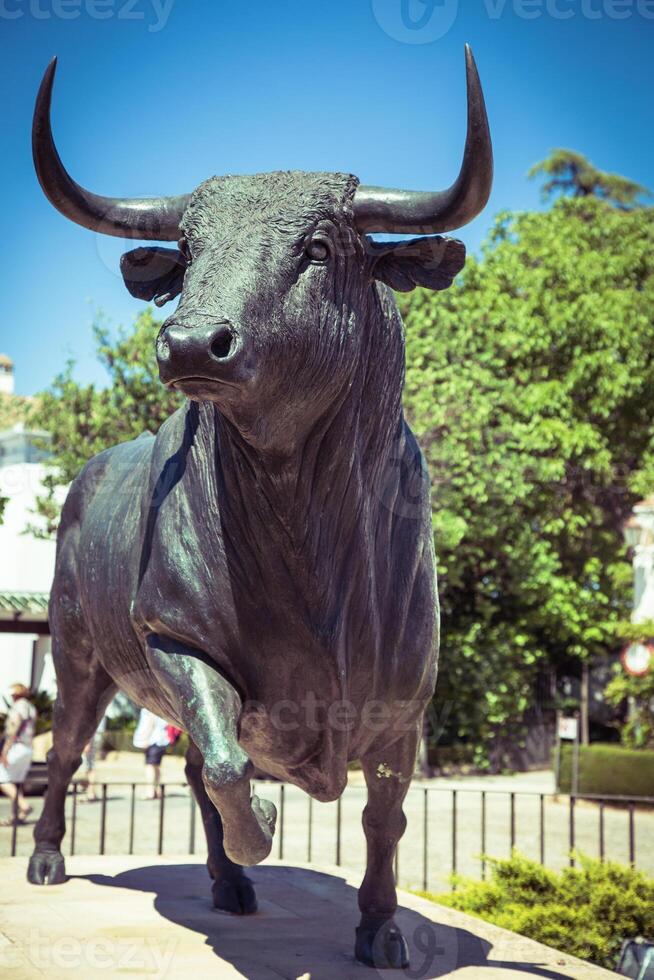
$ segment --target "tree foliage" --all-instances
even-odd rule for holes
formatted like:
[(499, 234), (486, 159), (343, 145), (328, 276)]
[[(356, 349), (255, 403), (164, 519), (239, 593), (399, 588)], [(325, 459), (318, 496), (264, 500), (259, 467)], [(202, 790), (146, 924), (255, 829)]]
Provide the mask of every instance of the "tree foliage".
[(643, 186), (624, 177), (599, 170), (583, 155), (574, 151), (563, 149), (555, 149), (549, 157), (533, 166), (528, 173), (530, 177), (544, 176), (548, 178), (542, 186), (542, 196), (546, 200), (559, 193), (580, 197), (593, 196), (607, 201), (619, 207), (629, 207), (634, 205), (640, 196), (649, 196), (649, 191)]
[(18, 423), (25, 422), (28, 420), (32, 404), (32, 400), (26, 397), (13, 394), (4, 393), (0, 393), (0, 431), (13, 427)]
[(512, 738), (533, 701), (535, 681), (542, 672), (603, 653), (614, 645), (614, 623), (628, 615), (632, 575), (620, 529), (638, 496), (645, 496), (654, 482), (654, 423), (650, 404), (654, 385), (654, 228), (651, 208), (617, 209), (595, 196), (561, 197), (548, 212), (500, 214), (480, 259), (470, 258), (456, 286), (441, 294), (417, 290), (402, 301), (408, 337), (406, 406), (427, 456), (433, 479), (433, 520), (439, 562), (443, 639), (436, 709), (440, 716), (447, 701), (454, 704), (450, 737), (475, 744), (479, 762), (505, 737)]
[(56, 377), (50, 389), (42, 393), (32, 417), (33, 424), (52, 433), (52, 465), (45, 481), (46, 494), (37, 501), (38, 512), (46, 519), (49, 533), (56, 530), (61, 505), (56, 491), (71, 481), (90, 458), (110, 446), (136, 437), (145, 431), (156, 432), (162, 422), (180, 403), (180, 396), (164, 387), (159, 380), (154, 350), (154, 342), (159, 325), (149, 308), (138, 316), (131, 330), (120, 329), (114, 338), (102, 319), (93, 327), (99, 359), (108, 373), (109, 385), (98, 389), (94, 384), (82, 385), (74, 379), (74, 363), (70, 361), (64, 371)]

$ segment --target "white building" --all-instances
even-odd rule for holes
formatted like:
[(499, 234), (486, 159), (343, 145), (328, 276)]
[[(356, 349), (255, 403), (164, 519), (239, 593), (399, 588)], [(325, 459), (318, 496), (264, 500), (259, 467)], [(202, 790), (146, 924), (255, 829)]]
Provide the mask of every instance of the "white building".
[[(21, 422), (0, 433), (0, 496), (7, 499), (0, 529), (0, 698), (7, 698), (9, 684), (22, 682), (36, 690), (45, 689), (53, 695), (55, 686), (47, 621), (47, 602), (54, 570), (55, 542), (50, 539), (41, 539), (26, 530), (30, 526), (43, 526), (34, 512), (37, 495), (42, 494), (46, 453), (37, 443), (48, 437), (46, 433), (27, 430)], [(13, 363), (4, 355), (0, 355), (0, 391), (6, 396), (13, 395)], [(5, 707), (0, 699), (0, 712)]]
[(0, 353), (0, 393), (9, 394), (13, 394), (14, 390), (14, 380), (13, 361), (6, 355)]

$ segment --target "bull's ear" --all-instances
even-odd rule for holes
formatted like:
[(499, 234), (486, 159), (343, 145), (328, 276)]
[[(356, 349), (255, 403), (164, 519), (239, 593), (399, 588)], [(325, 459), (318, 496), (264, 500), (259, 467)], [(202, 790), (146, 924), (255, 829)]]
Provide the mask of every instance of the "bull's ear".
[(182, 253), (176, 249), (155, 246), (151, 247), (139, 247), (124, 254), (120, 261), (121, 272), (128, 291), (137, 298), (154, 302), (158, 307), (178, 295), (181, 291), (187, 263)]
[(418, 286), (439, 290), (448, 288), (465, 263), (465, 247), (461, 241), (441, 236), (429, 236), (406, 241), (390, 242), (379, 242), (368, 239), (369, 252), (373, 265), (373, 276), (382, 281), (395, 290), (404, 292), (409, 291)]

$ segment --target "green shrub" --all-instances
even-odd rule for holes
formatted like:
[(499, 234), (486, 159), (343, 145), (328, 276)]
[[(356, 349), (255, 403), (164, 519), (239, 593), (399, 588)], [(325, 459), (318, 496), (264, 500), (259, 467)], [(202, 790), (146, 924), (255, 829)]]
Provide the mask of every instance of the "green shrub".
[[(579, 793), (604, 795), (647, 796), (654, 796), (654, 750), (636, 749), (628, 749), (618, 745), (598, 743), (587, 746), (579, 746)], [(562, 792), (571, 792), (573, 747), (569, 745), (564, 745), (561, 752), (560, 788)]]
[(441, 771), (450, 771), (472, 766), (475, 761), (475, 746), (462, 743), (447, 745), (442, 745), (435, 740), (429, 746), (429, 764)]
[(562, 951), (611, 970), (615, 968), (623, 940), (639, 936), (654, 937), (654, 880), (629, 867), (578, 856), (579, 867), (555, 873), (516, 853), (508, 860), (488, 859), (491, 870), (491, 880), (483, 883), (456, 877), (457, 891), (442, 895), (422, 894), (429, 899), (484, 919), (506, 929), (517, 932)]

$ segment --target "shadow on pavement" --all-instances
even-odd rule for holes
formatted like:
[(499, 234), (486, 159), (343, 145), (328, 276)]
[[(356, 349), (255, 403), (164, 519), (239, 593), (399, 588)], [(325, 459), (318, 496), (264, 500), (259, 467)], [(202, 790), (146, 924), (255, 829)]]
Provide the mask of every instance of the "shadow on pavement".
[(336, 978), (403, 977), (407, 980), (432, 980), (464, 967), (501, 968), (520, 974), (559, 980), (567, 980), (566, 976), (536, 963), (503, 962), (489, 958), (492, 946), (470, 931), (438, 924), (411, 909), (399, 907), (396, 919), (408, 941), (411, 952), (411, 967), (400, 971), (376, 971), (359, 964), (353, 958), (354, 929), (358, 921), (357, 891), (341, 878), (316, 871), (286, 866), (259, 866), (248, 872), (257, 889), (260, 910), (253, 916), (233, 916), (214, 911), (211, 905), (210, 880), (204, 867), (197, 864), (144, 866), (111, 876), (95, 874), (79, 876), (101, 887), (123, 888), (155, 894), (155, 909), (168, 921), (206, 936), (206, 942), (220, 958), (234, 966), (247, 980), (268, 980), (272, 978), (299, 978), (310, 974), (311, 980), (332, 980)]

